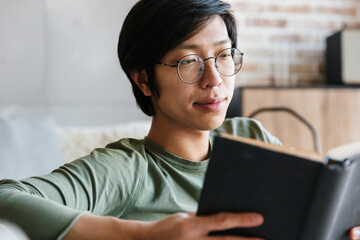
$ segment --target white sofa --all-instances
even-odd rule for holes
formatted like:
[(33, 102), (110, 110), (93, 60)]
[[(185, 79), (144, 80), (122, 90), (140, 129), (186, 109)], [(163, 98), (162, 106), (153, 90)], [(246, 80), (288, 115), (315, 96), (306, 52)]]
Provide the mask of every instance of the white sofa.
[(6, 178), (20, 179), (28, 177), (46, 174), (60, 166), (75, 159), (90, 154), (93, 149), (104, 147), (109, 143), (128, 137), (135, 138), (144, 138), (150, 128), (150, 122), (141, 121), (137, 121), (119, 124), (111, 126), (85, 127), (64, 127), (58, 126), (52, 118), (48, 116), (16, 117), (0, 116), (0, 180)]
[(128, 137), (140, 139), (145, 137), (148, 132), (150, 128), (150, 122), (144, 121), (135, 121), (112, 126), (94, 127), (58, 127), (57, 132), (59, 136), (62, 148), (62, 153), (64, 157), (64, 162), (69, 162), (78, 158), (89, 154), (93, 149), (106, 146), (107, 144), (118, 140), (122, 138), (126, 138)]

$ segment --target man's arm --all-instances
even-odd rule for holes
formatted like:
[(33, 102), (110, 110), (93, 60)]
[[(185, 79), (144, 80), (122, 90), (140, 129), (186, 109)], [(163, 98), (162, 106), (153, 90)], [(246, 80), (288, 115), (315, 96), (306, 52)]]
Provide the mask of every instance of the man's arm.
[[(94, 239), (145, 239), (150, 240), (155, 239), (159, 240), (164, 239), (207, 239), (211, 240), (222, 239), (222, 237), (214, 238), (215, 237), (208, 238), (207, 234), (212, 231), (218, 230), (222, 230), (235, 227), (254, 227), (262, 224), (263, 219), (260, 215), (251, 213), (242, 213), (238, 214), (230, 213), (224, 213), (203, 217), (199, 217), (192, 213), (179, 213), (157, 222), (146, 222), (123, 220), (113, 217), (104, 217), (87, 214), (80, 217), (66, 235), (64, 240), (79, 239), (89, 240)], [(350, 239), (355, 240), (360, 240), (360, 226), (352, 228), (349, 234)], [(260, 238), (254, 238), (232, 237), (227, 236), (227, 239), (250, 239), (255, 240)]]
[[(110, 166), (115, 172), (120, 167), (111, 163), (105, 155), (101, 159), (96, 156), (101, 154), (101, 150), (91, 155), (62, 166), (51, 173), (43, 176), (27, 178), (20, 181), (12, 180), (4, 180), (0, 182), (0, 218), (13, 223), (19, 227), (32, 239), (61, 239), (78, 219), (80, 217), (87, 212), (91, 212), (95, 214), (102, 215), (110, 214), (119, 216), (125, 207), (121, 205), (132, 192), (130, 189), (123, 189), (126, 194), (122, 194), (121, 199), (116, 194), (114, 183), (111, 178), (105, 177), (104, 173)], [(120, 179), (116, 178), (126, 187), (131, 188)], [(111, 201), (117, 201), (116, 209)], [(130, 179), (127, 181), (134, 181), (134, 179)], [(112, 174), (107, 171), (107, 175)]]
[(231, 236), (208, 237), (208, 233), (212, 231), (221, 230), (237, 227), (254, 227), (262, 224), (263, 218), (261, 215), (253, 213), (221, 213), (209, 216), (198, 216), (194, 213), (179, 213), (170, 216), (162, 220), (154, 222), (147, 222), (123, 220), (113, 217), (105, 217), (86, 214), (79, 218), (64, 238), (65, 240), (78, 239), (134, 239), (132, 240), (141, 239), (153, 240), (170, 239), (192, 239), (209, 239), (213, 240), (220, 239), (250, 239), (255, 240), (260, 238), (229, 237)]
[(71, 223), (81, 216), (81, 212), (65, 206), (55, 201), (50, 201), (42, 196), (40, 192), (37, 192), (30, 188), (20, 182), (7, 180), (8, 181), (2, 181), (0, 185), (0, 218), (4, 220), (9, 221), (21, 228), (27, 235), (33, 239), (55, 239), (62, 234)]
[[(163, 239), (206, 239), (209, 232), (217, 230), (222, 230), (235, 227), (250, 227), (260, 225), (263, 221), (262, 217), (256, 214), (243, 213), (241, 214), (223, 213), (210, 216), (196, 216), (195, 213), (178, 213), (157, 222), (147, 222), (124, 220), (115, 217), (105, 216), (98, 216), (88, 213), (81, 215), (81, 212), (35, 195), (29, 192), (16, 190), (22, 185), (11, 184), (8, 188), (4, 182), (0, 188), (0, 216), (4, 217), (20, 226), (27, 234), (33, 238), (46, 239), (61, 239), (66, 232), (65, 239)], [(246, 238), (233, 238), (236, 239), (248, 239)]]

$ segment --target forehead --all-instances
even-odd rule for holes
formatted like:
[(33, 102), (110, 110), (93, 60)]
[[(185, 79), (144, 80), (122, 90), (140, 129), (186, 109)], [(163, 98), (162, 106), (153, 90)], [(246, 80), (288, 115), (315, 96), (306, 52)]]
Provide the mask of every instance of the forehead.
[(194, 36), (178, 45), (175, 49), (181, 49), (203, 47), (208, 47), (226, 44), (227, 43), (231, 43), (226, 26), (222, 18), (218, 15), (215, 16), (215, 17), (211, 19), (209, 23), (195, 35)]

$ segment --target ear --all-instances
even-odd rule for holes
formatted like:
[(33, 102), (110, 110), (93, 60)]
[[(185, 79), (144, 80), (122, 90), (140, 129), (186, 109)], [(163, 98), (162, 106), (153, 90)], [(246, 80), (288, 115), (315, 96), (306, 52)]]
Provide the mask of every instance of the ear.
[(148, 85), (148, 81), (147, 74), (144, 69), (140, 71), (134, 71), (130, 73), (130, 75), (132, 79), (143, 93), (146, 96), (150, 96), (152, 95)]

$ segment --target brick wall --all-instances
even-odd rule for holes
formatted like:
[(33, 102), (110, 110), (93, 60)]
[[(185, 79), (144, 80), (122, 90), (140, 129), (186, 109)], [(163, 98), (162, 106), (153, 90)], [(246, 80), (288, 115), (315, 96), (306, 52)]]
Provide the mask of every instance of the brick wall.
[(350, 28), (360, 28), (360, 0), (269, 0), (227, 0), (232, 6), (238, 22), (239, 33), (238, 48), (245, 53), (243, 70), (237, 75), (236, 86), (247, 85), (266, 85), (287, 86), (315, 84), (321, 84), (325, 82), (325, 62), (324, 58), (326, 45), (326, 37), (346, 26)]

